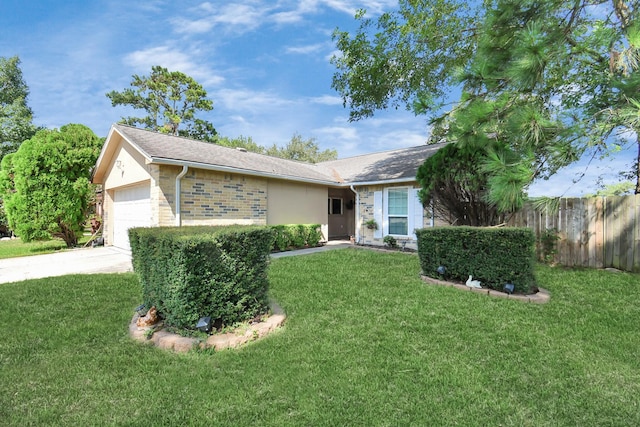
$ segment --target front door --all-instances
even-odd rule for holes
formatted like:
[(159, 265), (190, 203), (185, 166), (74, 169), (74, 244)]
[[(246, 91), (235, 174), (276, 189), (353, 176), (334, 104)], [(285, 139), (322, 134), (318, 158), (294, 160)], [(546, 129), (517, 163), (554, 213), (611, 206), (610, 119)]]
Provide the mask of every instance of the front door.
[(355, 202), (354, 204), (355, 195), (350, 190), (338, 189), (330, 189), (328, 201), (328, 235), (329, 239), (347, 239), (355, 233)]

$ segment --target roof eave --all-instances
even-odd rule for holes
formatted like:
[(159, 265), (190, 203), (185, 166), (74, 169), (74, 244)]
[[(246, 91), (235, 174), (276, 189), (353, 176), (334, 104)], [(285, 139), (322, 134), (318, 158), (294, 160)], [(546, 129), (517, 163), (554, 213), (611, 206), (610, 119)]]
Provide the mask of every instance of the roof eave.
[(350, 186), (355, 186), (353, 187), (360, 186), (379, 185), (394, 184), (403, 183), (416, 182), (416, 178), (414, 176), (413, 178), (409, 177), (405, 177), (403, 178), (399, 178), (383, 180), (367, 181), (355, 181), (344, 184)]
[[(92, 173), (91, 178), (92, 183), (96, 177), (103, 178), (107, 166), (103, 164), (110, 147), (114, 132), (118, 134), (121, 138), (129, 143), (131, 147), (141, 154), (146, 160), (147, 162), (151, 161), (149, 155), (130, 139), (125, 135), (117, 129), (115, 124), (111, 126), (111, 127), (104, 144), (102, 148), (99, 156), (96, 162), (97, 166)], [(101, 183), (104, 179), (100, 179)]]
[(337, 182), (328, 180), (322, 180), (293, 176), (283, 175), (246, 169), (195, 162), (177, 160), (173, 159), (152, 157), (148, 163), (161, 165), (186, 166), (200, 169), (239, 174), (258, 177), (275, 179), (298, 182), (321, 185), (332, 185), (330, 186), (341, 185)]

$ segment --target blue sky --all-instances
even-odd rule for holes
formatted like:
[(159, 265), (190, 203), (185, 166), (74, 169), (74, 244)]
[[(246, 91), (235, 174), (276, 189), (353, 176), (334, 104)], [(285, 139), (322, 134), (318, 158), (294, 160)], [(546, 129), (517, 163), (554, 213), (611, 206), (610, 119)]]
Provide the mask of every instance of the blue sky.
[[(81, 123), (88, 126), (99, 136), (106, 136), (111, 124), (134, 112), (121, 107), (113, 108), (104, 93), (129, 87), (132, 74), (148, 75), (154, 64), (189, 74), (204, 86), (214, 103), (214, 110), (202, 117), (212, 122), (220, 134), (228, 137), (249, 136), (260, 145), (286, 144), (296, 132), (304, 138), (315, 138), (322, 149), (336, 149), (341, 157), (423, 144), (429, 133), (426, 119), (401, 110), (376, 113), (376, 117), (355, 123), (348, 123), (348, 111), (330, 84), (335, 69), (328, 61), (336, 51), (330, 36), (334, 29), (355, 30), (357, 24), (353, 17), (358, 8), (365, 8), (374, 16), (397, 6), (397, 0), (305, 0), (173, 1), (73, 0), (63, 1), (4, 0), (0, 20), (0, 57), (19, 56), (24, 77), (30, 89), (29, 104), (34, 111), (36, 124), (54, 128), (69, 123)], [(632, 149), (604, 161), (595, 162), (579, 184), (571, 185), (575, 176), (584, 170), (583, 163), (564, 171), (555, 178), (532, 186), (531, 195), (577, 195), (591, 191), (596, 177), (604, 173), (612, 176), (631, 162), (634, 153)]]

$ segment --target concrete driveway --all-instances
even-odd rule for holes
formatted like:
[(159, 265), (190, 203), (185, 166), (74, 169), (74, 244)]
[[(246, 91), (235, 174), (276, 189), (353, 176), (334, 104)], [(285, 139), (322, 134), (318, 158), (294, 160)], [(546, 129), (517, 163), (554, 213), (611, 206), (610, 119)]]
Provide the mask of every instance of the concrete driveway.
[[(104, 247), (77, 249), (49, 254), (6, 259), (0, 260), (0, 284), (33, 279), (74, 274), (117, 273), (133, 271), (130, 252), (113, 247)], [(344, 241), (330, 241), (325, 246), (319, 247), (271, 254), (272, 258), (318, 253), (324, 251), (345, 248), (353, 245)]]
[(72, 274), (115, 273), (132, 271), (131, 256), (128, 252), (111, 247), (77, 249), (49, 254), (6, 259), (0, 260), (0, 283), (7, 283), (31, 279)]

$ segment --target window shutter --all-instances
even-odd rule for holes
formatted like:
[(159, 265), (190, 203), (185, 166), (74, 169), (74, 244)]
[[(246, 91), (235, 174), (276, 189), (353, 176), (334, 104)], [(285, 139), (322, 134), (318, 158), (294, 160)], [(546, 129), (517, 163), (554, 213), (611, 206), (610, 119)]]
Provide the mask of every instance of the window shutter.
[(415, 233), (415, 229), (419, 229), (424, 227), (424, 209), (420, 201), (418, 194), (420, 189), (410, 189), (409, 208), (414, 207), (409, 211), (410, 217), (409, 225), (410, 227), (409, 231), (413, 239), (416, 241), (417, 237)]
[(385, 225), (383, 221), (383, 193), (380, 191), (375, 191), (374, 194), (374, 219), (378, 225), (378, 228), (374, 232), (374, 238), (383, 238), (383, 229)]

